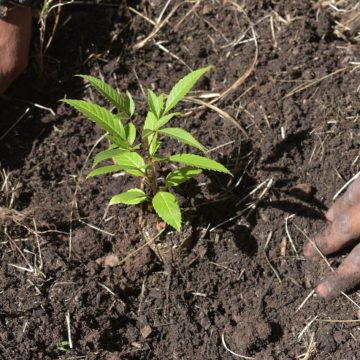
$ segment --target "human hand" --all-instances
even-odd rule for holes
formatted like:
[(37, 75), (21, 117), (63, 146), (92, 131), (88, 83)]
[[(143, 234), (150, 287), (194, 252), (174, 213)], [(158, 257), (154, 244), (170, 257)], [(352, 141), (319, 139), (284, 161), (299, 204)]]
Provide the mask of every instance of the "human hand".
[[(323, 255), (328, 255), (334, 253), (350, 244), (360, 237), (360, 177), (353, 182), (344, 195), (335, 202), (326, 214), (326, 219), (330, 222), (324, 230), (314, 238), (314, 241), (308, 241), (304, 248), (304, 254), (306, 258), (313, 260), (318, 260), (321, 256), (313, 244), (318, 248)], [(325, 278), (317, 287), (316, 291), (320, 297), (331, 298), (360, 284), (360, 244), (358, 244), (343, 261), (337, 269)]]
[(0, 20), (0, 96), (8, 87), (20, 74), (24, 72), (28, 64), (30, 40), (31, 36), (31, 12), (30, 8), (24, 7), (12, 8), (6, 17)]

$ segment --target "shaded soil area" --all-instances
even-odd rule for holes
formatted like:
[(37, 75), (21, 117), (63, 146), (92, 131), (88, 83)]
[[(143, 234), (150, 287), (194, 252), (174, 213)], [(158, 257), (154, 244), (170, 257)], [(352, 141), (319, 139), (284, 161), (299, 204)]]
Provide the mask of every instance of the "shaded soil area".
[[(359, 170), (360, 140), (359, 8), (354, 1), (342, 2), (339, 8), (325, 2), (275, 1), (170, 1), (150, 1), (70, 5), (63, 8), (60, 26), (45, 60), (45, 71), (42, 77), (37, 76), (34, 66), (0, 101), (0, 159), (2, 170), (0, 225), (0, 359), (234, 359), (236, 354), (258, 359), (359, 359), (359, 328), (357, 323), (331, 320), (354, 320), (359, 298), (356, 292), (349, 294), (354, 303), (343, 297), (326, 302), (309, 295), (319, 279), (331, 270), (324, 262), (312, 264), (302, 258), (302, 247), (308, 236), (312, 236), (324, 226), (323, 214), (335, 193)], [(147, 110), (143, 89), (150, 88), (159, 93), (169, 91), (172, 84), (190, 70), (209, 64), (215, 69), (199, 82), (191, 98), (178, 107), (189, 116), (175, 119), (173, 124), (187, 129), (210, 150), (209, 155), (227, 166), (235, 175), (233, 179), (216, 173), (205, 173), (177, 191), (190, 211), (196, 212), (197, 239), (193, 249), (186, 257), (171, 265), (163, 265), (142, 241), (138, 223), (139, 211), (136, 207), (108, 206), (110, 196), (138, 185), (136, 178), (104, 176), (85, 181), (94, 154), (106, 147), (99, 129), (58, 100), (64, 97), (89, 99), (105, 105), (104, 101), (73, 74), (84, 73), (101, 77), (122, 91), (129, 89), (137, 103), (136, 125), (140, 128)], [(176, 141), (168, 141), (162, 150), (165, 155), (184, 150)], [(210, 102), (227, 115), (199, 104), (198, 100)], [(344, 253), (329, 260), (336, 267)], [(247, 136), (232, 122), (231, 117), (246, 130)]]

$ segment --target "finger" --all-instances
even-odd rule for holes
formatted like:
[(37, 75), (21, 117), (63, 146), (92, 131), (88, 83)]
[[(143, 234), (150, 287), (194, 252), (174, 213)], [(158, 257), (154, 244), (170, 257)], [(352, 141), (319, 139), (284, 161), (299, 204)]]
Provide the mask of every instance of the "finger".
[(356, 246), (336, 270), (331, 274), (322, 282), (318, 286), (316, 290), (319, 296), (326, 298), (330, 298), (338, 296), (342, 292), (348, 291), (353, 288), (360, 283), (360, 244)]
[[(350, 243), (360, 235), (360, 202), (359, 204), (348, 209), (336, 217), (334, 221), (330, 224), (319, 234), (315, 238), (313, 242), (309, 241), (304, 248), (304, 256), (314, 260), (320, 258), (319, 249), (322, 254), (327, 255), (336, 252)], [(317, 249), (315, 248), (314, 244), (316, 245)]]
[(334, 203), (328, 211), (325, 216), (329, 221), (333, 221), (341, 214), (349, 208), (355, 205), (360, 203), (360, 177), (354, 181), (349, 187), (347, 191)]

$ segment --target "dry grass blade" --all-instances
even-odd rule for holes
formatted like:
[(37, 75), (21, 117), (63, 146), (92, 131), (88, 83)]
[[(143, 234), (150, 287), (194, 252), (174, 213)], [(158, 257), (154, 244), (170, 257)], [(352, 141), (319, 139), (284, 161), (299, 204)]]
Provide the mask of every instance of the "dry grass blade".
[(193, 69), (183, 60), (175, 54), (173, 53), (164, 46), (162, 45), (163, 43), (163, 41), (157, 41), (159, 42), (155, 42), (155, 45), (161, 50), (167, 54), (171, 55), (170, 56), (178, 61), (186, 67), (189, 71), (193, 71)]
[(134, 45), (133, 49), (135, 50), (139, 50), (140, 49), (146, 45), (148, 41), (155, 37), (157, 34), (161, 29), (169, 20), (181, 5), (183, 5), (183, 3), (180, 3), (174, 6), (174, 7), (167, 16), (161, 23), (154, 23), (156, 24), (153, 29), (147, 37), (138, 43)]
[(225, 336), (224, 331), (221, 336), (222, 344), (224, 348), (234, 356), (238, 358), (249, 360), (251, 359), (255, 359), (254, 357), (250, 357), (238, 354), (231, 350), (227, 345), (225, 341)]
[(286, 234), (288, 238), (292, 248), (296, 255), (296, 257), (299, 257), (299, 255), (293, 240), (289, 230), (288, 223), (289, 219), (291, 219), (296, 215), (294, 214), (291, 215), (286, 217), (285, 220), (285, 228)]
[(197, 0), (193, 6), (191, 8), (178, 22), (174, 27), (174, 31), (176, 32), (178, 31), (180, 26), (187, 17), (198, 7), (202, 0)]
[(256, 33), (254, 29), (254, 27), (251, 21), (248, 17), (244, 10), (235, 2), (234, 1), (230, 1), (231, 4), (239, 11), (243, 13), (249, 22), (250, 24), (250, 28), (253, 36), (253, 40), (255, 45), (255, 55), (253, 61), (251, 65), (239, 79), (234, 82), (231, 86), (220, 94), (220, 96), (212, 101), (210, 102), (212, 103), (216, 102), (222, 99), (232, 92), (236, 90), (252, 73), (255, 68), (258, 58), (258, 53), (259, 53), (257, 40)]
[(348, 66), (337, 70), (318, 79), (315, 79), (306, 83), (307, 84), (302, 84), (298, 86), (297, 86), (287, 94), (284, 97), (284, 99), (293, 95), (299, 92), (303, 91), (308, 88), (315, 85), (328, 78), (335, 76), (335, 75), (347, 70), (349, 70)]
[(9, 209), (4, 207), (0, 207), (0, 225), (6, 222), (7, 221), (11, 221), (20, 222), (24, 220), (24, 218), (28, 216), (29, 214), (29, 212), (24, 212), (26, 211), (20, 212), (18, 211), (13, 209)]
[(18, 124), (27, 114), (30, 110), (30, 108), (27, 108), (21, 116), (4, 132), (0, 137), (0, 143)]
[(216, 112), (222, 117), (226, 120), (228, 121), (236, 127), (243, 133), (246, 138), (248, 138), (248, 135), (245, 129), (230, 115), (216, 106), (212, 104), (193, 97), (185, 97), (184, 100), (190, 102), (198, 104), (208, 108)]
[[(309, 360), (315, 355), (317, 348), (316, 350), (315, 333), (313, 332), (310, 333), (310, 338), (307, 345), (306, 346), (306, 352), (298, 356), (297, 355), (297, 359), (304, 360)], [(306, 342), (305, 343), (306, 345)]]
[(120, 265), (124, 263), (130, 258), (132, 257), (140, 251), (147, 246), (148, 246), (160, 236), (165, 230), (164, 228), (162, 231), (157, 234), (148, 241), (132, 252), (130, 253), (124, 258), (120, 261), (118, 265)]
[(360, 321), (360, 319), (317, 319), (318, 322), (336, 323), (359, 323)]
[(318, 315), (317, 315), (314, 317), (309, 321), (298, 335), (298, 340), (301, 340), (306, 331), (308, 331), (310, 327), (318, 317)]
[(315, 294), (315, 290), (312, 290), (306, 297), (298, 307), (295, 311), (295, 313), (296, 313), (302, 309), (303, 307), (311, 297)]
[[(42, 73), (43, 69), (44, 63), (44, 57), (53, 40), (59, 25), (62, 7), (69, 4), (73, 4), (74, 0), (71, 0), (67, 2), (62, 2), (62, 0), (57, 0), (57, 3), (54, 5), (55, 0), (45, 0), (43, 2), (39, 17), (40, 31), (39, 29), (40, 41), (38, 57), (39, 66)], [(50, 34), (46, 42), (47, 25), (50, 13), (54, 10), (56, 10), (54, 21)]]
[(272, 264), (269, 258), (266, 250), (269, 243), (272, 237), (273, 233), (272, 231), (271, 231), (268, 236), (264, 247), (264, 256), (268, 265), (273, 272), (274, 274), (277, 278), (280, 283), (282, 282), (281, 278), (278, 272)]
[(139, 12), (135, 9), (131, 7), (128, 7), (128, 8), (130, 11), (144, 19), (154, 26), (156, 25), (155, 21), (154, 21), (146, 16)]
[(34, 268), (27, 258), (26, 257), (24, 253), (19, 247), (16, 243), (16, 241), (12, 239), (10, 235), (7, 233), (7, 229), (5, 227), (4, 232), (5, 235), (9, 241), (11, 245), (19, 254), (25, 262), (27, 266), (27, 268), (17, 265), (13, 264), (9, 264), (9, 266), (11, 266), (28, 272), (33, 273), (34, 273)]
[(69, 348), (71, 349), (73, 348), (73, 344), (71, 334), (71, 326), (70, 313), (68, 310), (65, 316), (66, 321), (66, 325), (68, 337)]
[(359, 39), (359, 34), (360, 34), (357, 30), (360, 24), (360, 11), (359, 2), (353, 1), (346, 2), (340, 3), (342, 2), (337, 3), (332, 1), (326, 1), (322, 6), (329, 6), (331, 11), (335, 12), (336, 14), (334, 33), (337, 37), (344, 39), (345, 41), (349, 41), (350, 38), (355, 41)]
[(92, 224), (86, 222), (80, 219), (78, 221), (83, 224), (97, 231), (109, 236), (113, 237), (116, 235), (100, 228), (99, 227)]
[(339, 195), (346, 189), (347, 189), (348, 186), (360, 176), (360, 172), (359, 172), (354, 176), (341, 187), (333, 197), (332, 199), (333, 201), (336, 200)]

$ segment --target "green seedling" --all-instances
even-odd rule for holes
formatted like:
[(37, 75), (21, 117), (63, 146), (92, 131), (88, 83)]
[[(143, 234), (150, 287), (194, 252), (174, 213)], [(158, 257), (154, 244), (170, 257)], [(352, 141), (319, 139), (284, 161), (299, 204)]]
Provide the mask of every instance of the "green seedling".
[(60, 351), (66, 352), (70, 350), (69, 343), (68, 341), (61, 341), (59, 344), (58, 342), (57, 349)]
[[(141, 179), (140, 184), (144, 185), (113, 196), (110, 201), (110, 205), (119, 204), (133, 205), (144, 204), (151, 205), (144, 208), (153, 209), (161, 219), (178, 231), (181, 231), (182, 216), (178, 201), (170, 189), (179, 185), (198, 175), (205, 169), (225, 173), (232, 176), (231, 172), (221, 164), (207, 157), (196, 154), (182, 153), (165, 156), (158, 154), (164, 138), (170, 137), (182, 143), (193, 147), (203, 153), (207, 150), (188, 132), (181, 128), (167, 126), (172, 119), (181, 113), (171, 112), (179, 102), (192, 88), (202, 75), (209, 71), (210, 67), (204, 67), (190, 73), (178, 81), (167, 96), (163, 94), (158, 96), (151, 90), (147, 91), (149, 109), (139, 136), (133, 121), (135, 117), (135, 105), (130, 93), (120, 94), (110, 86), (97, 78), (85, 75), (77, 75), (88, 81), (114, 108), (113, 112), (93, 103), (81, 100), (62, 99), (64, 102), (70, 105), (83, 114), (106, 132), (106, 136), (109, 141), (109, 148), (97, 154), (94, 159), (92, 171), (88, 174), (87, 178), (121, 171)], [(161, 181), (158, 175), (162, 168), (169, 168), (170, 163), (176, 163), (171, 165), (174, 169), (166, 174), (165, 179)], [(101, 162), (112, 160), (112, 164), (98, 167)]]

